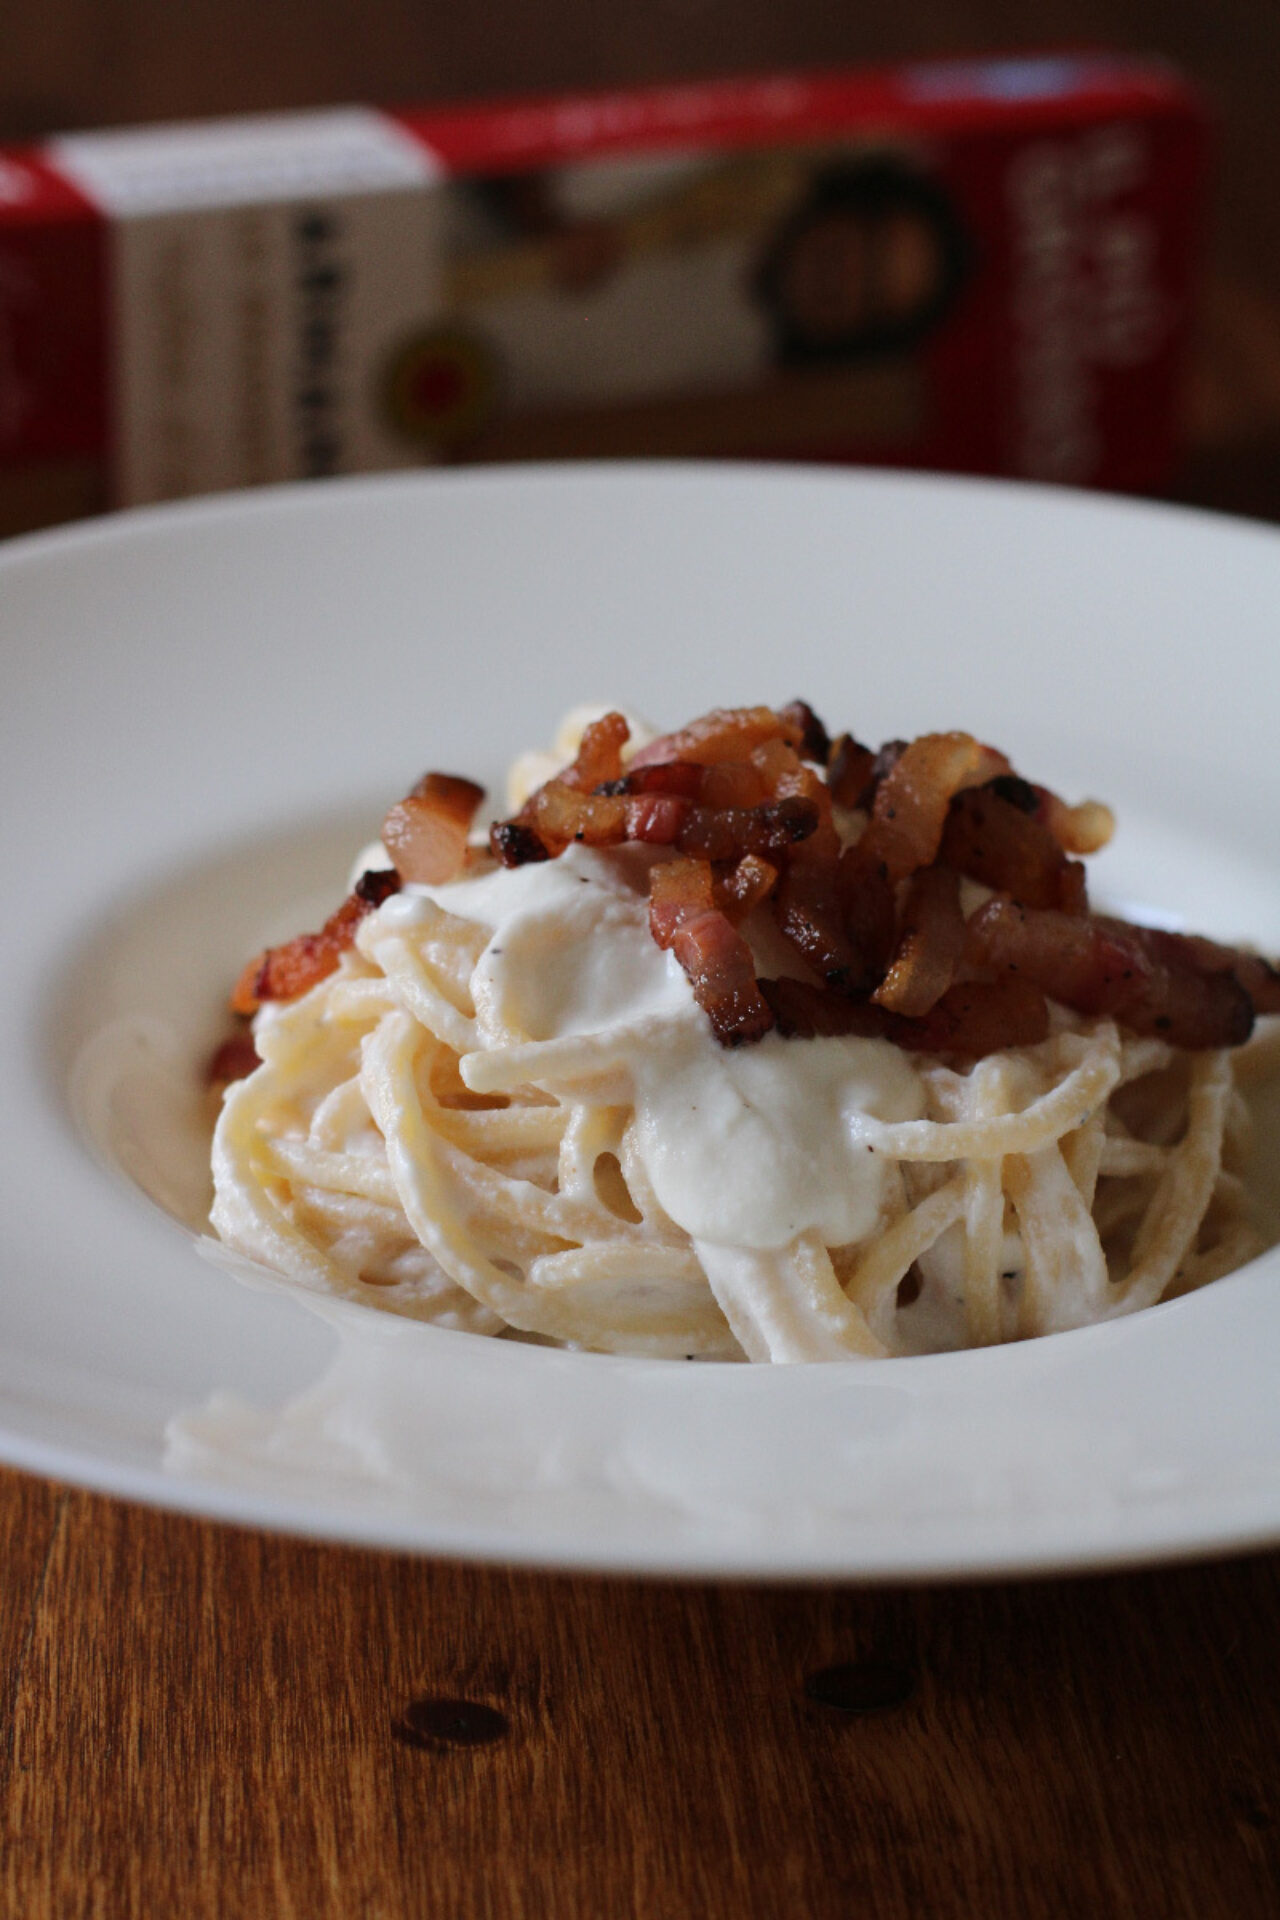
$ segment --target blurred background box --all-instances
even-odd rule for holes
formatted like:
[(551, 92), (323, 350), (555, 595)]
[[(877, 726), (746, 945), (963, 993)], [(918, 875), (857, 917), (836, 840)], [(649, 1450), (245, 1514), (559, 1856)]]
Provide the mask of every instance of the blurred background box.
[(828, 75), (789, 75), (397, 113), (351, 108), (69, 136), (0, 157), (0, 532), (104, 509), (270, 481), (440, 463), (585, 456), (732, 455), (879, 462), (1157, 491), (1173, 473), (1204, 169), (1205, 119), (1191, 90), (1163, 61), (1082, 52), (939, 61)]

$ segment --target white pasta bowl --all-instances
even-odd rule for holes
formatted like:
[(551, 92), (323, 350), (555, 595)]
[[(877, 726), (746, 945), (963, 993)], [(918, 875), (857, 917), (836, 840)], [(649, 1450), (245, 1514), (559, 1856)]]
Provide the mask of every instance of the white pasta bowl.
[[(5, 900), (0, 959), (8, 1008), (0, 1089), (6, 1139), (0, 1265), (0, 1458), (135, 1498), (330, 1538), (532, 1564), (707, 1575), (881, 1579), (1117, 1565), (1280, 1539), (1280, 1253), (1133, 1318), (1003, 1348), (891, 1361), (760, 1367), (629, 1359), (495, 1341), (338, 1304), (321, 1311), (199, 1254), (207, 1153), (198, 1073), (244, 957), (327, 912), (386, 805), (431, 764), (489, 781), (576, 701), (607, 700), (672, 725), (712, 705), (807, 698), (829, 721), (871, 739), (961, 727), (999, 744), (1036, 780), (1113, 803), (1121, 830), (1094, 868), (1093, 889), (1141, 916), (1280, 951), (1280, 772), (1273, 744), (1280, 704), (1280, 536), (1245, 523), (1046, 490), (902, 476), (687, 466), (555, 470), (333, 483), (155, 510), (12, 544), (0, 554)], [(1280, 1163), (1280, 1097), (1263, 1099), (1256, 1178)]]

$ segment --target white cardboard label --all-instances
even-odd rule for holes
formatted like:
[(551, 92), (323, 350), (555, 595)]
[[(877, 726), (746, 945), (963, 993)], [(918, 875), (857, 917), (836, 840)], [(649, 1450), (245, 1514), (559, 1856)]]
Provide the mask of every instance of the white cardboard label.
[(395, 433), (381, 401), (380, 380), (399, 343), (438, 313), (441, 303), (439, 165), (430, 152), (377, 113), (356, 110), (68, 138), (58, 143), (55, 161), (108, 215), (112, 229), (112, 312), (116, 504), (132, 505), (258, 483), (419, 464), (423, 454)]

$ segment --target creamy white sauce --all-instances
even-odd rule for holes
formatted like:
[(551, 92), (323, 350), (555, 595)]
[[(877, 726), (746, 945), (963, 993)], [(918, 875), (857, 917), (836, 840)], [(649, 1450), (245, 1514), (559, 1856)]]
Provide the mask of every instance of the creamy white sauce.
[(645, 884), (648, 862), (608, 856), (574, 845), (557, 860), (495, 871), (435, 888), (408, 888), (382, 910), (392, 924), (413, 919), (415, 894), (426, 895), (455, 916), (492, 928), (492, 940), (481, 956), (472, 979), (480, 1032), (487, 1045), (505, 1045), (513, 1034), (537, 1041), (580, 1035), (614, 1035), (658, 1018), (686, 1026), (697, 1011), (679, 964), (657, 947), (648, 932)]
[[(434, 887), (408, 889), (379, 910), (387, 925), (412, 925), (421, 897), (492, 930), (472, 981), (485, 1048), (582, 1038), (593, 1044), (574, 1055), (574, 1076), (624, 1071), (635, 1108), (637, 1145), (648, 1177), (663, 1208), (695, 1241), (759, 1251), (777, 1250), (811, 1229), (828, 1245), (848, 1244), (871, 1233), (881, 1212), (886, 1169), (863, 1138), (865, 1116), (894, 1122), (923, 1116), (924, 1092), (910, 1061), (885, 1041), (859, 1038), (784, 1040), (773, 1034), (754, 1046), (727, 1050), (716, 1041), (677, 961), (657, 948), (648, 931), (643, 864), (575, 846), (556, 860)], [(472, 1054), (462, 1061), (462, 1077), (475, 1084), (483, 1069)]]

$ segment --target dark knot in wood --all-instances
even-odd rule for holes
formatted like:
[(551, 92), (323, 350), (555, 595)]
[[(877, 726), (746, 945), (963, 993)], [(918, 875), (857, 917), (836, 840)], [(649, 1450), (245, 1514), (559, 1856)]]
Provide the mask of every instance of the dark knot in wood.
[(427, 1696), (411, 1700), (392, 1724), (392, 1734), (404, 1744), (427, 1749), (474, 1747), (493, 1743), (505, 1737), (510, 1728), (507, 1716), (498, 1709), (484, 1702), (445, 1696)]
[(916, 1676), (903, 1662), (886, 1659), (865, 1659), (822, 1668), (806, 1676), (803, 1685), (804, 1696), (812, 1702), (852, 1716), (882, 1712), (902, 1706), (915, 1692)]

